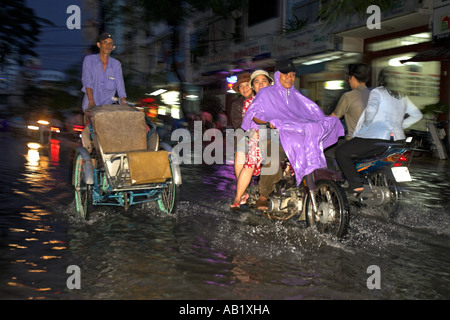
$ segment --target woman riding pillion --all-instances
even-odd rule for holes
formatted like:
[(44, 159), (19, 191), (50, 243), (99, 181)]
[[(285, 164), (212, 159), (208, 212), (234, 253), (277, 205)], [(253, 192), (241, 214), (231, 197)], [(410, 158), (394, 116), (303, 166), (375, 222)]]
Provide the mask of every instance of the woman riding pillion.
[[(249, 149), (245, 156), (244, 163), (240, 162), (243, 157), (238, 155), (243, 153), (237, 149), (236, 156), (236, 160), (235, 165), (237, 180), (236, 195), (232, 205), (230, 207), (233, 209), (238, 209), (241, 204), (245, 204), (249, 196), (245, 191), (249, 184), (253, 175), (259, 176), (262, 160), (259, 147), (259, 134), (258, 130), (251, 129), (250, 136), (248, 143)], [(263, 88), (267, 87), (273, 83), (273, 80), (265, 70), (257, 70), (252, 73), (249, 84), (256, 94)], [(254, 99), (254, 96), (251, 97), (245, 100), (242, 113), (244, 116)]]

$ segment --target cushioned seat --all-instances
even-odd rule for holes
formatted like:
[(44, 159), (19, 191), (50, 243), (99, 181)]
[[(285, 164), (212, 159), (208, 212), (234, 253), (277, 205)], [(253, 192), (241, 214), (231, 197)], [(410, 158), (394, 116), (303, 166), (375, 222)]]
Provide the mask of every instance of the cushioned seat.
[(121, 153), (130, 151), (145, 150), (147, 149), (145, 114), (131, 107), (120, 105), (107, 105), (93, 108), (91, 117), (95, 130), (99, 145), (104, 153)]
[(167, 179), (172, 177), (170, 167), (168, 151), (147, 151), (147, 138), (146, 133), (145, 114), (131, 107), (119, 105), (108, 105), (92, 108), (92, 109), (90, 118), (94, 127), (99, 147), (101, 148), (103, 160), (105, 162), (107, 170), (112, 180), (112, 186), (121, 188), (133, 185), (140, 185), (165, 182)]
[(152, 183), (158, 183), (165, 182), (167, 179), (172, 177), (170, 168), (168, 152), (163, 150), (164, 151), (136, 151), (127, 153), (128, 162), (130, 174), (131, 184), (136, 185)]

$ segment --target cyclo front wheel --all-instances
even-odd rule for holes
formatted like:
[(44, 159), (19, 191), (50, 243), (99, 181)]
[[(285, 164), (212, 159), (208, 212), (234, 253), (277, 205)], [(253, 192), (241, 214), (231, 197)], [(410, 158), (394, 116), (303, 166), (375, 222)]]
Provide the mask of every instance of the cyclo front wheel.
[(74, 164), (73, 173), (74, 184), (75, 194), (75, 204), (76, 210), (79, 216), (84, 220), (88, 220), (90, 215), (92, 211), (93, 193), (93, 184), (87, 184), (85, 178), (85, 174), (83, 168), (83, 160), (81, 154), (77, 153)]
[[(343, 189), (336, 182), (329, 180), (320, 180), (315, 182), (316, 186), (316, 191), (308, 194), (306, 202), (306, 221), (309, 226), (317, 229), (320, 233), (331, 234), (339, 238), (344, 236), (347, 230), (349, 221), (349, 205)], [(314, 210), (314, 202), (316, 205), (317, 211)], [(313, 194), (315, 202), (310, 194)]]

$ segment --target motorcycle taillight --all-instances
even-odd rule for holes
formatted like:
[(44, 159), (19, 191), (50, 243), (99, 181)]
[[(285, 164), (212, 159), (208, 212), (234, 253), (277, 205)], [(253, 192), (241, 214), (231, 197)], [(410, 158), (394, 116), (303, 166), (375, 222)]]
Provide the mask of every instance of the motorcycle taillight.
[(50, 129), (52, 132), (60, 133), (60, 129), (57, 127), (55, 127), (51, 126)]
[(78, 125), (74, 125), (73, 128), (73, 130), (78, 132), (82, 132), (84, 128), (84, 126)]
[(400, 155), (394, 164), (395, 167), (408, 165), (410, 161), (411, 157), (411, 151), (405, 151)]

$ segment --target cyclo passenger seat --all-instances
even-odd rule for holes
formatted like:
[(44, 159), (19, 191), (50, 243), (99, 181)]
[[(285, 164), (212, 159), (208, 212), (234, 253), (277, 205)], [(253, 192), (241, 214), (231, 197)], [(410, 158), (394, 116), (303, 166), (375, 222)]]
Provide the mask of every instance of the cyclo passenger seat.
[(169, 159), (168, 151), (147, 151), (147, 129), (145, 121), (145, 114), (130, 106), (118, 105), (104, 105), (106, 106), (93, 107), (91, 111), (91, 119), (94, 130), (97, 143), (93, 142), (99, 150), (107, 171), (107, 175), (111, 180), (113, 187), (117, 188), (132, 185), (138, 185), (164, 182), (167, 178), (171, 178)]

